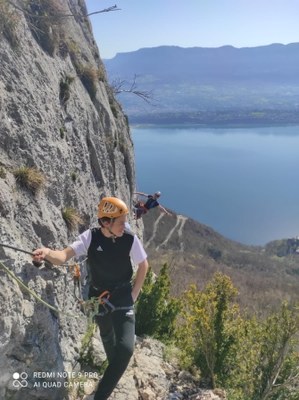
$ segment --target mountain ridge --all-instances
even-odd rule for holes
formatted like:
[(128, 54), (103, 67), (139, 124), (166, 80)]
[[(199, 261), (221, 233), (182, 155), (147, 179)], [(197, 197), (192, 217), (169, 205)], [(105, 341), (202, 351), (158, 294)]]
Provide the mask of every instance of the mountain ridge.
[[(128, 90), (120, 90), (118, 94), (125, 112), (128, 114), (131, 123), (150, 123), (151, 118), (153, 123), (165, 123), (165, 116), (168, 115), (167, 121), (173, 118), (182, 122), (214, 123), (216, 118), (212, 113), (225, 112), (230, 114), (228, 119), (233, 122), (238, 120), (238, 113), (246, 113), (242, 121), (248, 123), (252, 122), (270, 123), (274, 121), (287, 122), (290, 117), (293, 122), (298, 122), (299, 92), (299, 77), (297, 72), (299, 68), (299, 43), (291, 43), (286, 45), (280, 44), (273, 44), (265, 46), (238, 48), (229, 45), (216, 48), (204, 48), (200, 47), (184, 48), (177, 46), (163, 46), (139, 49), (134, 52), (119, 53), (113, 58), (104, 61), (110, 83), (117, 81), (124, 83), (122, 89), (128, 89), (135, 75), (138, 90), (150, 94), (149, 105), (142, 102), (138, 96), (128, 96)], [(286, 111), (287, 115), (282, 114), (275, 118), (275, 111)], [(258, 111), (263, 112), (267, 117), (254, 115)], [(197, 116), (202, 112), (204, 116)]]
[[(290, 71), (296, 72), (296, 65), (292, 64), (289, 60), (299, 62), (299, 54), (298, 56), (299, 43), (292, 43), (287, 45), (279, 44), (274, 44), (263, 46), (238, 48), (228, 45), (214, 48), (204, 47), (199, 47), (185, 48), (177, 46), (163, 46), (144, 48), (131, 52), (127, 52), (117, 53), (114, 58), (103, 60), (110, 74), (114, 72), (120, 66), (124, 69), (120, 72), (130, 73), (132, 60), (139, 63), (143, 68), (148, 68), (148, 70), (136, 71), (137, 74), (142, 73), (152, 72), (153, 67), (161, 73), (161, 66), (163, 72), (163, 66), (159, 62), (168, 63), (176, 62), (176, 64), (170, 64), (175, 72), (178, 67), (181, 68), (189, 62), (194, 62), (196, 67), (202, 68), (204, 72), (211, 73), (211, 70), (206, 70), (206, 67), (214, 66), (215, 71), (219, 71), (224, 64), (227, 67), (232, 65), (245, 67), (245, 72), (247, 65), (250, 69), (253, 66), (263, 66), (272, 69), (278, 73), (280, 65), (273, 65), (273, 60), (280, 61), (285, 68), (289, 68)], [(214, 61), (221, 61), (223, 65), (214, 65)], [(283, 57), (291, 57), (284, 63)], [(258, 56), (261, 58), (253, 58), (253, 56)], [(171, 74), (173, 71), (166, 71)], [(121, 65), (116, 64), (121, 61)], [(192, 71), (192, 65), (189, 66)], [(242, 73), (242, 70), (237, 71)], [(228, 73), (232, 71), (225, 71)]]
[[(275, 309), (283, 300), (294, 302), (299, 300), (298, 288), (299, 282), (299, 255), (295, 252), (299, 241), (289, 240), (273, 241), (264, 246), (251, 246), (234, 241), (223, 236), (210, 227), (183, 215), (177, 214), (172, 210), (170, 216), (153, 209), (143, 217), (144, 225), (144, 244), (154, 271), (158, 272), (165, 262), (169, 266), (173, 292), (177, 294), (185, 291), (191, 283), (195, 283), (200, 289), (210, 280), (215, 272), (219, 271), (230, 276), (239, 293), (238, 301), (242, 307), (257, 313), (267, 312), (271, 309)], [(267, 304), (266, 308), (261, 308), (261, 304)]]

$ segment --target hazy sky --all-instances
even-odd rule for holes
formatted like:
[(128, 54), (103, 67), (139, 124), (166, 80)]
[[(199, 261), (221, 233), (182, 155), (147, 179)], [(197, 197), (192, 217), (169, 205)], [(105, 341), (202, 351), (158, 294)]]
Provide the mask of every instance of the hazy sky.
[(116, 4), (122, 10), (94, 15), (91, 19), (94, 33), (102, 58), (113, 58), (116, 53), (133, 51), (145, 47), (155, 47), (161, 45), (177, 45), (183, 47), (218, 47), (224, 45), (232, 45), (236, 47), (250, 47), (278, 43), (286, 44), (299, 41), (299, 0), (110, 0), (85, 0), (89, 12), (105, 9)]

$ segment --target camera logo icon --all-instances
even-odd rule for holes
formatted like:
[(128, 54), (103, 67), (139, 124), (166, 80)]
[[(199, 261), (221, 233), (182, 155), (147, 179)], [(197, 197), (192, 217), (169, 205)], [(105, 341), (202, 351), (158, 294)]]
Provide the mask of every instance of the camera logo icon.
[(24, 388), (28, 386), (28, 380), (27, 382), (28, 374), (25, 372), (20, 372), (22, 373), (15, 372), (13, 375), (13, 385), (15, 388), (19, 388), (20, 387)]

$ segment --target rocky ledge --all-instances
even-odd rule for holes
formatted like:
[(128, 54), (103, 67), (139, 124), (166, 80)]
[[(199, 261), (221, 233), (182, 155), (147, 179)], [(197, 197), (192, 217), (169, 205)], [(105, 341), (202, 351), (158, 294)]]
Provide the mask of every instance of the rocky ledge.
[[(164, 352), (164, 345), (160, 342), (151, 338), (136, 338), (136, 348), (128, 369), (120, 381), (110, 398), (112, 400), (227, 400), (225, 392), (220, 389), (209, 390), (200, 388), (197, 379), (189, 373), (178, 369), (173, 363), (165, 361)], [(93, 392), (97, 383), (94, 381), (93, 383), (89, 382), (86, 386), (85, 395), (82, 397), (74, 397), (74, 400), (93, 400)], [(94, 337), (94, 347), (97, 351), (96, 358), (103, 359), (103, 349), (99, 339)]]

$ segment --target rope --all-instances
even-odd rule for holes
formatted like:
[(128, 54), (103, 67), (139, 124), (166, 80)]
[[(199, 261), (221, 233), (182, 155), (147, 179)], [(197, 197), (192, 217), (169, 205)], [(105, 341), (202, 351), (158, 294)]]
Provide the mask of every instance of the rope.
[[(4, 247), (12, 249), (17, 251), (20, 252), (27, 254), (31, 256), (33, 256), (33, 253), (16, 247), (14, 246), (1, 243), (0, 242), (0, 247)], [(62, 264), (59, 266), (64, 266), (71, 267), (77, 264), (83, 264), (87, 259), (86, 257), (85, 259), (79, 262), (72, 264)]]
[[(88, 259), (86, 258), (83, 260), (75, 263), (69, 264), (61, 264), (60, 267), (68, 267), (70, 271), (73, 271), (74, 295), (79, 302), (82, 307), (83, 300), (81, 284), (80, 277), (81, 279), (80, 265), (84, 263)], [(44, 301), (35, 293), (30, 289), (6, 267), (2, 263), (2, 268), (14, 279), (26, 290), (34, 297), (39, 301), (40, 301), (49, 308), (54, 311), (58, 313), (62, 313), (62, 312), (57, 309)], [(0, 243), (0, 247), (6, 247), (18, 251), (22, 253), (29, 254), (32, 258), (33, 253), (8, 244)], [(42, 262), (38, 262), (32, 261), (33, 265), (36, 267), (40, 267), (42, 264)], [(71, 315), (73, 314), (68, 314), (64, 313), (66, 315)]]
[(1, 243), (0, 244), (1, 247), (6, 247), (17, 251), (22, 252), (29, 255), (33, 256), (33, 253), (19, 248), (9, 245)]
[(63, 312), (61, 311), (57, 308), (51, 305), (45, 301), (26, 285), (11, 271), (0, 261), (0, 267), (14, 280), (19, 284), (19, 286), (29, 293), (39, 302), (46, 306), (46, 307), (59, 314), (71, 317), (78, 318), (79, 316), (74, 314)]
[[(77, 300), (83, 308), (85, 314), (90, 302), (91, 303), (95, 303), (88, 301), (83, 301), (82, 294), (80, 278), (81, 278), (80, 265), (84, 263), (88, 259), (86, 258), (80, 262), (75, 263), (71, 264), (63, 264), (59, 265), (68, 267), (71, 272), (72, 269), (73, 275), (74, 291), (74, 295)], [(48, 303), (39, 296), (31, 289), (20, 279), (0, 261), (0, 267), (14, 280), (24, 289), (29, 293), (39, 302), (46, 306), (46, 307), (59, 314), (71, 317), (78, 318), (79, 316), (74, 314), (63, 312)], [(115, 307), (109, 300), (110, 296), (110, 292), (104, 291), (97, 300), (101, 303), (105, 311), (102, 313), (94, 312), (95, 315), (104, 315), (110, 312), (114, 312), (118, 310), (130, 310), (134, 308), (130, 306), (128, 307)], [(33, 253), (13, 246), (0, 243), (0, 247), (5, 247), (33, 256)], [(109, 296), (105, 297), (106, 293)], [(110, 310), (106, 307), (108, 306)]]
[[(114, 312), (120, 310), (130, 310), (134, 309), (134, 306), (120, 307), (115, 306), (109, 301), (110, 295), (109, 291), (105, 291), (97, 298), (91, 299), (88, 301), (82, 301), (82, 299), (77, 298), (77, 299), (84, 310), (85, 315), (87, 310), (91, 306), (94, 310), (92, 313), (93, 316), (98, 315), (103, 316), (110, 312)], [(39, 296), (31, 289), (20, 279), (0, 261), (0, 268), (1, 268), (26, 291), (30, 294), (39, 302), (59, 315), (63, 315), (74, 318), (79, 318), (79, 316), (71, 313), (63, 312), (57, 308), (48, 303)], [(95, 305), (100, 303), (103, 307), (105, 312), (100, 312), (96, 311)], [(106, 307), (109, 306), (110, 310)], [(104, 296), (108, 294), (105, 298)]]

